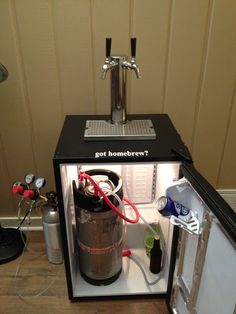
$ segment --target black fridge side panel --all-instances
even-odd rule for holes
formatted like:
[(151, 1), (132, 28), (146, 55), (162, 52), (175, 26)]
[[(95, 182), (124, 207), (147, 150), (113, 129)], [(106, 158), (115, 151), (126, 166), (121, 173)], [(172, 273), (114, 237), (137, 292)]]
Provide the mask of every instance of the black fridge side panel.
[(173, 236), (171, 252), (170, 266), (169, 271), (168, 283), (167, 288), (166, 303), (169, 313), (173, 313), (170, 305), (170, 301), (172, 292), (174, 275), (175, 267), (177, 256), (177, 250), (179, 238), (179, 227), (175, 226), (174, 227)]
[(193, 188), (197, 191), (200, 196), (210, 209), (220, 222), (228, 234), (236, 244), (236, 214), (232, 208), (228, 204), (220, 195), (202, 175), (198, 172), (194, 166), (186, 163), (181, 164), (181, 171), (183, 176), (192, 184)]
[(58, 203), (60, 222), (61, 236), (63, 252), (65, 272), (70, 275), (66, 276), (68, 292), (69, 299), (72, 300), (74, 299), (73, 294), (72, 284), (71, 277), (70, 263), (69, 259), (68, 250), (67, 236), (65, 215), (63, 198), (63, 194), (61, 181), (60, 166), (60, 162), (54, 158), (53, 162), (55, 181)]

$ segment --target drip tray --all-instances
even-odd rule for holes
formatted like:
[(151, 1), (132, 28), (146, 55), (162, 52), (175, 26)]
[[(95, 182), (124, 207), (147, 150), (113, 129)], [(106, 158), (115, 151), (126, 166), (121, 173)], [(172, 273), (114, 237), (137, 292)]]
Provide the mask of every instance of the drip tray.
[(125, 124), (112, 124), (108, 121), (104, 120), (87, 120), (86, 123), (84, 136), (84, 140), (88, 141), (111, 140), (152, 140), (156, 139), (156, 133), (151, 120), (133, 120), (129, 121)]

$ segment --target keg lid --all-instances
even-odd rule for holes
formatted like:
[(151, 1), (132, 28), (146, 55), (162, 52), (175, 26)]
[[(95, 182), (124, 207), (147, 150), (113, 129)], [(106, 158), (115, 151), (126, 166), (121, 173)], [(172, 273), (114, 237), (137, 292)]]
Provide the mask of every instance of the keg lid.
[[(111, 181), (107, 179), (105, 180), (101, 180), (97, 182), (96, 180), (96, 182), (100, 188), (101, 188), (104, 193), (109, 195), (115, 188), (115, 187), (112, 181)], [(90, 183), (91, 184), (87, 185), (85, 189), (86, 193), (86, 194), (93, 195), (94, 193), (94, 186)]]

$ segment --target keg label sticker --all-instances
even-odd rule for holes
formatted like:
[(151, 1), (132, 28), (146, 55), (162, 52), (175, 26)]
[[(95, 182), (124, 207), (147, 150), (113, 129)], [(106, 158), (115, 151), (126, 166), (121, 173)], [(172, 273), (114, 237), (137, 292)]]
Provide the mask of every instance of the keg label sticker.
[(128, 151), (123, 151), (117, 152), (119, 151), (114, 152), (109, 150), (107, 151), (95, 152), (95, 158), (108, 157), (147, 157), (149, 153), (148, 150), (140, 151), (132, 151), (126, 150)]

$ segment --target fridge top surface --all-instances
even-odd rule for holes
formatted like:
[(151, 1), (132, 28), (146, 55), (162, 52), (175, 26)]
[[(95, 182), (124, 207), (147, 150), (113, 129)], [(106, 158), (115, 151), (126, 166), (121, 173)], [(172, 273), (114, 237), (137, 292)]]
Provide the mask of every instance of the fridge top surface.
[(143, 115), (129, 115), (127, 120), (149, 119), (152, 121), (156, 134), (156, 139), (148, 140), (128, 140), (130, 141), (117, 140), (85, 141), (84, 138), (85, 125), (87, 120), (109, 120), (109, 116), (103, 115), (70, 115), (66, 116), (54, 156), (54, 160), (61, 161), (72, 162), (75, 160), (83, 162), (90, 162), (95, 159), (98, 162), (134, 162), (141, 161), (145, 162), (152, 161), (180, 161), (185, 160), (192, 161), (189, 151), (182, 140), (167, 114), (159, 114)]

